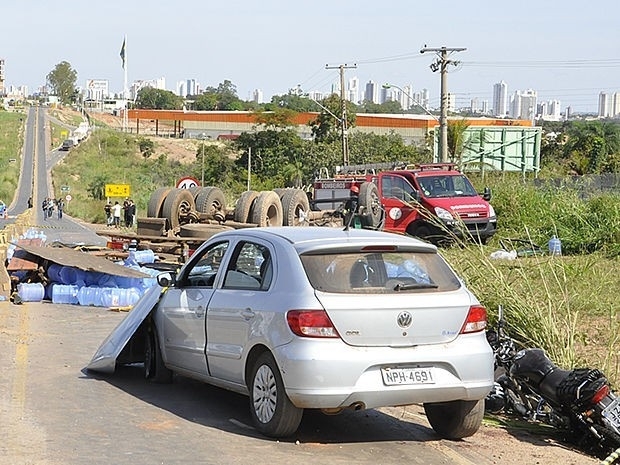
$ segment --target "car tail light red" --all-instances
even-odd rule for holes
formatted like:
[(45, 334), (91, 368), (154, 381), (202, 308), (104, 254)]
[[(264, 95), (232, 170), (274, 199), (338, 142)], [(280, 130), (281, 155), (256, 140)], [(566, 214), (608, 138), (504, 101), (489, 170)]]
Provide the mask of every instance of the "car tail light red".
[(469, 333), (473, 333), (485, 330), (487, 323), (487, 313), (485, 307), (481, 306), (471, 306), (468, 313), (466, 320), (461, 329), (460, 333), (463, 334)]
[(303, 337), (328, 338), (338, 338), (339, 335), (329, 317), (324, 310), (290, 310), (287, 314), (287, 321), (290, 328), (294, 334)]

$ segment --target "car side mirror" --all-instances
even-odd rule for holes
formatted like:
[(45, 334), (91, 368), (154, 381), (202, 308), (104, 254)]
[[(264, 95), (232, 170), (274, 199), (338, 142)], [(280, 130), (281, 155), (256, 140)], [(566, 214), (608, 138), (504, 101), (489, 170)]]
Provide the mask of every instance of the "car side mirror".
[(165, 272), (158, 275), (157, 276), (157, 282), (159, 286), (164, 287), (170, 287), (175, 285), (176, 280), (174, 276), (169, 272)]
[(485, 187), (483, 192), (482, 197), (487, 202), (491, 200), (491, 190), (489, 187)]

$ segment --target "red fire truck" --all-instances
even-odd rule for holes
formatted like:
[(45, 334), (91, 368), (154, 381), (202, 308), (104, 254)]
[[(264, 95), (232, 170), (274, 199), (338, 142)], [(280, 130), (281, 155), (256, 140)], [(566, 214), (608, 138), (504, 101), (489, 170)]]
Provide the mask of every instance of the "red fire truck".
[(334, 178), (318, 177), (313, 184), (312, 207), (319, 210), (336, 209), (342, 200), (350, 196), (358, 197), (362, 226), (380, 228), (387, 231), (410, 234), (436, 243), (455, 237), (471, 237), (484, 244), (495, 234), (497, 222), (496, 214), (490, 203), (491, 193), (487, 187), (481, 195), (477, 192), (467, 177), (451, 163), (410, 165), (385, 164), (351, 165), (340, 169)]

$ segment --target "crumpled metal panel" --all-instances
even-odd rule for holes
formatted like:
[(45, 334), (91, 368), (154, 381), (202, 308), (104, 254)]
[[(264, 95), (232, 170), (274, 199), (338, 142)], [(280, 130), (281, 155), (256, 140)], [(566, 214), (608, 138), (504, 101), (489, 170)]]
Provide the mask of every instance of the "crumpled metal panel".
[(21, 244), (17, 244), (17, 246), (32, 255), (51, 261), (60, 265), (74, 267), (86, 271), (90, 271), (104, 273), (112, 275), (133, 278), (141, 278), (150, 277), (149, 275), (137, 270), (117, 264), (105, 258), (99, 257), (82, 251), (65, 248), (41, 247)]
[(135, 332), (157, 304), (163, 288), (158, 285), (154, 285), (145, 293), (126, 316), (102, 343), (87, 366), (88, 370), (111, 374), (115, 371), (116, 363), (116, 359)]

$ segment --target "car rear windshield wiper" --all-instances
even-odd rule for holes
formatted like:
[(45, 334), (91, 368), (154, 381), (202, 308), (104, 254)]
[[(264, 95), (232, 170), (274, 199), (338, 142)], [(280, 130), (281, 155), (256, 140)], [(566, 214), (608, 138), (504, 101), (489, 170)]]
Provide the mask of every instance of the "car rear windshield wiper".
[(438, 284), (428, 283), (409, 283), (407, 284), (403, 283), (399, 283), (394, 286), (393, 290), (396, 291), (406, 290), (421, 289), (434, 289), (438, 288)]

